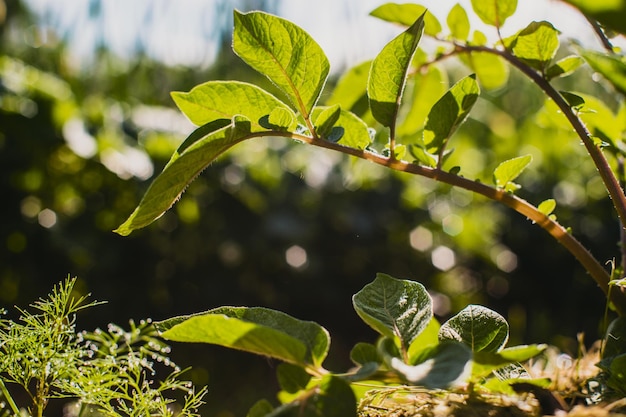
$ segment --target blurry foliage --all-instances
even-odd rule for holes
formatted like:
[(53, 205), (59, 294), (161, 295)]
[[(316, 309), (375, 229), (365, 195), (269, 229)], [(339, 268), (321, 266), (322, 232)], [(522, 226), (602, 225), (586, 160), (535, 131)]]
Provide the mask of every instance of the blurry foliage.
[[(76, 289), (111, 301), (109, 306), (83, 316), (88, 328), (135, 318), (164, 318), (225, 305), (262, 305), (305, 319), (315, 319), (334, 335), (331, 357), (348, 358), (347, 350), (368, 329), (354, 325), (354, 314), (346, 301), (379, 271), (419, 281), (435, 291), (435, 313), (449, 315), (469, 303), (483, 303), (509, 316), (512, 343), (548, 341), (568, 347), (579, 330), (595, 338), (604, 298), (573, 259), (538, 228), (527, 228), (527, 220), (470, 194), (413, 177), (383, 171), (378, 167), (280, 139), (242, 144), (231, 151), (192, 184), (179, 204), (153, 226), (124, 239), (110, 232), (137, 204), (152, 174), (159, 171), (191, 125), (176, 113), (167, 92), (186, 90), (204, 80), (226, 78), (252, 80), (254, 76), (226, 48), (211, 69), (168, 68), (143, 56), (126, 63), (101, 49), (90, 71), (78, 71), (65, 61), (63, 42), (38, 48), (21, 43), (17, 34), (33, 23), (22, 2), (6, 0), (7, 19), (0, 26), (0, 178), (2, 193), (0, 236), (0, 304), (24, 306), (69, 273), (80, 277)], [(522, 178), (521, 196), (558, 201), (558, 216), (598, 256), (611, 260), (619, 237), (611, 206), (584, 150), (539, 93), (513, 70), (507, 85), (482, 94), (469, 122), (459, 130), (453, 144), (464, 157), (464, 175), (488, 181), (497, 163), (528, 152), (535, 160)], [(272, 372), (264, 360), (221, 351), (217, 362), (210, 353), (221, 348), (174, 347), (173, 356), (181, 366), (194, 365), (193, 377), (199, 385), (209, 383), (208, 408), (216, 413), (227, 408), (240, 415), (257, 398), (276, 390), (265, 382)], [(580, 73), (558, 81), (564, 90), (593, 94), (605, 103), (616, 103), (602, 82), (587, 83), (589, 69), (583, 68)], [(616, 106), (594, 111), (602, 117), (625, 117)], [(237, 394), (227, 380), (229, 374), (238, 381)], [(297, 249), (295, 261), (287, 256), (291, 247)], [(452, 65), (445, 69), (457, 75), (461, 69)]]

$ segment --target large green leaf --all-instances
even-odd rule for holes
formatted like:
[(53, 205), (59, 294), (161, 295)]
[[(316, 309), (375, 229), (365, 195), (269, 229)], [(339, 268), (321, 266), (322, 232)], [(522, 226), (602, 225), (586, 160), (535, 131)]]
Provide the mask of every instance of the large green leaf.
[(233, 49), (246, 63), (259, 72), (266, 76), (286, 94), (295, 108), (306, 118), (317, 101), (329, 74), (329, 62), (321, 47), (301, 28), (289, 21), (263, 12), (241, 13), (235, 10), (234, 15), (235, 27), (233, 35)]
[(367, 101), (367, 83), (371, 66), (371, 61), (365, 61), (351, 68), (342, 75), (338, 81), (330, 96), (326, 101), (326, 105), (330, 105), (339, 104), (342, 109), (353, 111), (356, 114), (362, 114), (365, 110), (361, 104)]
[(386, 342), (389, 346), (379, 346), (384, 359), (388, 366), (392, 369), (407, 383), (426, 387), (430, 389), (444, 389), (465, 382), (471, 373), (471, 365), (472, 353), (470, 349), (462, 343), (446, 341), (424, 349), (414, 365), (407, 364), (398, 357), (393, 355), (393, 351), (390, 339), (383, 339), (382, 344)]
[(604, 25), (613, 30), (626, 35), (626, 0), (564, 0), (578, 8), (584, 13), (590, 17), (600, 22)]
[[(236, 116), (231, 123), (224, 127), (221, 121), (212, 122), (199, 128), (188, 137), (174, 154), (159, 176), (153, 181), (137, 207), (124, 223), (114, 231), (119, 234), (125, 236), (138, 229), (145, 227), (163, 215), (179, 198), (190, 182), (216, 158), (231, 147), (240, 142), (258, 135), (250, 132), (251, 122), (241, 116)], [(214, 125), (221, 128), (215, 130)]]
[(524, 61), (532, 67), (544, 72), (554, 57), (559, 46), (558, 32), (551, 23), (544, 21), (540, 22), (532, 22), (524, 29), (511, 38), (505, 40), (505, 43), (515, 56)]
[(330, 342), (328, 332), (317, 323), (299, 320), (281, 312), (259, 307), (220, 307), (200, 314), (178, 317), (155, 323), (155, 328), (160, 332), (162, 337), (170, 341), (205, 343), (214, 344), (276, 358), (296, 365), (320, 367), (327, 354)]
[(623, 58), (613, 55), (605, 54), (598, 52), (589, 50), (585, 50), (581, 52), (583, 57), (592, 68), (606, 78), (614, 86), (616, 90), (625, 95), (626, 95), (626, 63)]
[[(359, 149), (365, 149), (371, 142), (367, 125), (362, 120), (352, 113), (341, 109), (336, 120), (329, 131), (329, 135), (322, 135), (326, 139), (336, 141), (343, 145)], [(321, 122), (320, 117), (324, 117), (324, 111), (328, 116), (328, 111), (334, 107), (319, 106), (314, 108), (312, 114), (312, 118), (315, 122), (316, 126)]]
[(407, 74), (414, 54), (422, 34), (423, 26), (423, 14), (404, 32), (389, 42), (372, 62), (368, 83), (368, 94), (372, 113), (375, 119), (383, 125), (394, 130), (403, 91), (405, 87)]
[(517, 0), (471, 0), (472, 6), (475, 12), (483, 22), (489, 25), (500, 27), (504, 24), (507, 18), (514, 14), (517, 7)]
[(507, 83), (509, 76), (509, 67), (502, 57), (490, 53), (480, 52), (473, 52), (459, 55), (461, 61), (471, 69), (476, 75), (481, 86), (487, 90), (494, 90), (503, 87)]
[(478, 352), (482, 351), (491, 352), (497, 352), (503, 348), (508, 339), (508, 324), (504, 318), (494, 311), (479, 305), (469, 305), (441, 326), (439, 336), (440, 340), (454, 340), (467, 344), (473, 352)]
[(480, 90), (474, 75), (469, 75), (456, 83), (439, 99), (432, 108), (428, 116), (423, 133), (423, 142), (427, 151), (433, 154), (442, 154), (448, 140), (460, 125), (464, 122), (473, 106), (477, 100), (480, 93)]
[(431, 13), (424, 6), (416, 4), (408, 3), (401, 4), (395, 3), (386, 3), (373, 10), (370, 15), (386, 21), (406, 26), (412, 25), (420, 16), (424, 15), (424, 32), (430, 36), (435, 36), (441, 32), (442, 28), (437, 18)]
[(370, 326), (381, 334), (398, 341), (405, 352), (411, 344), (428, 325), (433, 316), (432, 309), (432, 300), (422, 284), (412, 281), (395, 279), (388, 275), (379, 273), (374, 281), (366, 286), (353, 296), (353, 305), (358, 315)]
[(224, 119), (230, 120), (236, 115), (245, 115), (253, 124), (250, 130), (255, 131), (263, 130), (259, 123), (260, 119), (268, 115), (277, 108), (283, 109), (293, 115), (295, 120), (295, 114), (288, 106), (266, 91), (254, 85), (242, 82), (232, 81), (209, 81), (195, 87), (188, 92), (172, 92), (172, 97), (179, 108), (194, 124), (200, 126), (215, 120)]

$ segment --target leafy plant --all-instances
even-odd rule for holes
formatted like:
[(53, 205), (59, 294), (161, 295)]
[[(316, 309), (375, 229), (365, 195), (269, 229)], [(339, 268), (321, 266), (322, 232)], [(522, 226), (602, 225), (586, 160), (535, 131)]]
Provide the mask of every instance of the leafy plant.
[[(194, 417), (206, 391), (203, 389), (196, 393), (189, 382), (178, 380), (181, 370), (167, 358), (169, 347), (156, 337), (150, 321), (143, 321), (138, 325), (131, 321), (129, 332), (112, 323), (105, 332), (99, 329), (93, 332), (77, 332), (75, 321), (77, 312), (103, 303), (99, 302), (87, 302), (87, 296), (76, 297), (73, 291), (76, 280), (68, 278), (53, 289), (47, 298), (36, 301), (31, 306), (36, 313), (21, 308), (19, 321), (4, 319), (0, 320), (0, 390), (13, 415), (24, 415), (19, 408), (24, 406), (29, 416), (42, 416), (50, 400), (57, 398), (73, 399), (77, 400), (78, 416), (86, 415), (90, 412), (105, 416), (143, 416), (155, 414), (173, 417), (174, 411), (169, 407), (173, 401), (165, 396), (167, 392), (180, 391), (185, 394), (184, 402), (176, 415)], [(162, 362), (173, 368), (173, 372), (162, 381), (155, 381), (154, 361)], [(19, 387), (27, 396), (29, 402), (21, 405), (15, 400), (18, 396), (13, 387)]]
[[(489, 2), (472, 1), (472, 9), (483, 23), (494, 28), (498, 39), (490, 46), (486, 34), (471, 30), (466, 10), (456, 4), (447, 16), (448, 34), (435, 17), (420, 5), (388, 3), (377, 8), (372, 15), (408, 28), (387, 44), (371, 63), (360, 65), (343, 76), (326, 106), (318, 103), (329, 74), (329, 62), (318, 44), (303, 30), (287, 20), (261, 12), (235, 13), (233, 51), (252, 67), (272, 81), (285, 101), (253, 84), (231, 81), (208, 81), (186, 93), (176, 92), (171, 95), (182, 112), (199, 127), (182, 143), (129, 218), (115, 230), (124, 236), (155, 221), (176, 202), (192, 180), (215, 159), (239, 142), (264, 137), (285, 137), (361, 159), (398, 171), (432, 179), (479, 194), (510, 207), (544, 229), (577, 259), (607, 297), (607, 304), (621, 316), (626, 312), (626, 298), (623, 286), (614, 284), (622, 277), (622, 267), (609, 272), (556, 217), (555, 199), (532, 203), (515, 195), (521, 186), (515, 182), (532, 161), (532, 155), (520, 155), (500, 163), (493, 172), (493, 185), (462, 176), (463, 166), (448, 167), (455, 132), (464, 124), (484, 89), (497, 89), (507, 81), (510, 67), (522, 72), (546, 97), (545, 111), (567, 124), (582, 143), (610, 197), (622, 228), (626, 223), (626, 196), (621, 185), (624, 181), (624, 124), (587, 116), (595, 111), (593, 98), (578, 92), (560, 91), (553, 82), (575, 72), (585, 61), (622, 93), (626, 66), (601, 27), (591, 20), (606, 49), (604, 53), (578, 48), (575, 54), (556, 60), (559, 45), (558, 30), (549, 22), (532, 22), (510, 37), (502, 37), (501, 26), (516, 11), (516, 0), (501, 0)], [(321, 367), (330, 342), (324, 329), (313, 323), (304, 323), (279, 313), (257, 308), (225, 307), (194, 316), (173, 319), (157, 324), (163, 336), (172, 340), (209, 342), (275, 357), (288, 363), (279, 370), (285, 405), (272, 412), (265, 402), (256, 406), (252, 415), (277, 415), (297, 408), (327, 411), (331, 404), (344, 404), (351, 396), (348, 383), (369, 378), (441, 388), (462, 381), (487, 388), (495, 371), (503, 381), (520, 370), (516, 364), (542, 351), (540, 346), (504, 348), (509, 333), (503, 317), (480, 306), (469, 306), (436, 331), (428, 295), (420, 285), (381, 275), (353, 298), (358, 315), (383, 336), (376, 346), (360, 344), (354, 352), (359, 367), (355, 373), (337, 376)], [(604, 364), (610, 387), (623, 390), (621, 352), (608, 343)], [(444, 91), (439, 91), (443, 78), (439, 62), (456, 56), (470, 72)], [(437, 41), (440, 47), (431, 55), (418, 47), (424, 35)], [(421, 100), (407, 106), (403, 92), (411, 80)], [(591, 12), (589, 2), (572, 2), (599, 19), (607, 15)], [(369, 106), (365, 111), (355, 104), (366, 96)]]

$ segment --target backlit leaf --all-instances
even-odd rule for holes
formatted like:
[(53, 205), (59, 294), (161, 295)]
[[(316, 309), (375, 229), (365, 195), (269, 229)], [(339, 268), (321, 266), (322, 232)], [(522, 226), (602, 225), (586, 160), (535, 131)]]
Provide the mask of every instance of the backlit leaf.
[(331, 131), (339, 119), (341, 113), (341, 109), (339, 105), (333, 105), (325, 108), (315, 117), (314, 122), (315, 126), (315, 130), (318, 136), (323, 137), (328, 137)]
[(306, 118), (317, 101), (329, 74), (329, 62), (320, 46), (301, 28), (289, 21), (263, 12), (241, 13), (235, 10), (234, 15), (235, 27), (233, 35), (233, 49), (247, 64), (270, 79), (275, 84), (288, 96), (293, 106)]
[(585, 102), (584, 98), (579, 95), (564, 91), (559, 91), (559, 92), (567, 102), (570, 107), (577, 109), (581, 108), (585, 103)]
[(460, 54), (459, 56), (462, 62), (470, 68), (476, 75), (481, 87), (487, 90), (494, 90), (502, 87), (507, 83), (509, 76), (509, 67), (502, 57), (490, 53), (478, 52), (474, 52), (466, 54)]
[(368, 110), (367, 99), (367, 84), (369, 75), (369, 71), (371, 67), (371, 61), (366, 61), (354, 67), (353, 67), (341, 76), (330, 97), (326, 101), (326, 105), (330, 105), (339, 104), (342, 109), (351, 111), (358, 115), (363, 115)]
[[(508, 365), (515, 365), (520, 362), (524, 362), (538, 355), (546, 349), (548, 345), (542, 344), (535, 344), (531, 345), (519, 345), (512, 347), (503, 349), (499, 352), (487, 351), (485, 350), (474, 353), (473, 362), (472, 376), (476, 378), (486, 377), (492, 372), (501, 369), (506, 369)], [(508, 375), (513, 378), (520, 378), (524, 375)], [(519, 372), (526, 372), (522, 366)], [(514, 366), (511, 369), (517, 368)]]
[(470, 75), (460, 80), (449, 89), (435, 104), (432, 108), (428, 116), (423, 133), (423, 142), (427, 151), (433, 154), (442, 154), (448, 140), (460, 125), (464, 122), (473, 106), (478, 98), (480, 91), (474, 75)]
[(452, 37), (457, 40), (464, 41), (468, 39), (470, 31), (470, 24), (468, 16), (466, 10), (458, 3), (453, 6), (449, 13), (447, 17), (447, 24), (450, 30)]
[(417, 4), (409, 3), (400, 4), (396, 3), (387, 3), (378, 7), (370, 13), (371, 16), (376, 17), (382, 20), (407, 26), (411, 26), (420, 16), (424, 15), (424, 32), (430, 36), (435, 36), (441, 32), (442, 28), (438, 20), (433, 14), (428, 11), (426, 7)]
[(421, 37), (423, 28), (423, 16), (420, 16), (411, 27), (388, 43), (373, 61), (370, 71), (368, 82), (368, 94), (371, 110), (374, 118), (384, 126), (394, 129), (402, 95), (405, 87), (407, 74), (414, 54)]
[(401, 280), (379, 273), (374, 281), (366, 286), (353, 296), (353, 305), (358, 315), (370, 326), (381, 334), (398, 341), (406, 353), (409, 346), (428, 325), (433, 316), (432, 309), (432, 300), (422, 284), (413, 281)]
[(441, 326), (438, 320), (434, 316), (427, 326), (409, 346), (408, 355), (408, 360), (410, 364), (416, 364), (418, 354), (423, 350), (439, 343), (438, 335)]
[(328, 332), (317, 323), (299, 320), (281, 312), (259, 307), (221, 307), (199, 314), (178, 317), (155, 323), (156, 328), (164, 339), (180, 342), (209, 343), (258, 354), (282, 360), (297, 365), (304, 366), (311, 365), (320, 367), (327, 354), (330, 342)]
[(532, 161), (532, 155), (526, 155), (507, 160), (499, 164), (494, 171), (494, 180), (497, 187), (506, 187), (506, 185), (514, 181)]
[(583, 57), (591, 67), (605, 78), (614, 86), (616, 90), (625, 95), (626, 95), (626, 62), (620, 57), (589, 50), (585, 50), (581, 52)]
[(230, 120), (236, 115), (244, 115), (250, 119), (253, 124), (252, 131), (259, 131), (264, 129), (259, 124), (259, 120), (277, 109), (281, 109), (295, 119), (295, 115), (288, 106), (266, 91), (252, 84), (235, 81), (208, 81), (193, 88), (188, 92), (172, 92), (171, 95), (174, 101), (181, 111), (189, 118), (191, 122), (199, 126), (204, 125), (215, 120), (224, 119)]
[(483, 22), (489, 25), (500, 27), (504, 24), (507, 18), (514, 14), (517, 7), (517, 0), (472, 0), (471, 3), (475, 13), (476, 13)]
[(557, 77), (564, 77), (572, 73), (585, 62), (580, 56), (572, 55), (561, 59), (551, 66), (546, 70), (546, 78), (550, 80)]
[(549, 216), (553, 212), (556, 207), (556, 201), (553, 199), (548, 199), (542, 202), (541, 202), (537, 208), (540, 212), (547, 216)]
[(582, 12), (605, 25), (609, 28), (622, 34), (626, 34), (626, 2), (622, 0), (564, 0), (579, 8)]
[[(371, 142), (367, 125), (362, 120), (352, 113), (341, 109), (338, 119), (334, 124), (326, 139), (337, 142), (345, 146), (360, 149), (365, 149)], [(317, 117), (331, 107), (320, 106), (314, 108), (312, 114), (312, 119), (317, 121)], [(335, 135), (340, 133), (340, 136), (335, 140)]]
[(544, 21), (539, 22), (531, 22), (528, 26), (513, 37), (505, 41), (508, 47), (514, 54), (517, 57), (536, 69), (544, 71), (554, 57), (559, 46), (558, 32), (551, 23)]
[(502, 316), (494, 311), (479, 305), (469, 305), (464, 309), (441, 326), (439, 334), (440, 340), (454, 340), (464, 343), (470, 347), (473, 353), (482, 351), (491, 352), (497, 352), (503, 348), (508, 339), (508, 324)]

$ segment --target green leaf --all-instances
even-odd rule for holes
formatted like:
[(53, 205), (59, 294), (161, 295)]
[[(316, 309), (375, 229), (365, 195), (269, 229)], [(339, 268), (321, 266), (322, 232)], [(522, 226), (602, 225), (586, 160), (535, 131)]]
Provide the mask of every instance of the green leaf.
[(222, 307), (194, 315), (178, 317), (155, 323), (155, 327), (164, 339), (181, 342), (209, 343), (276, 358), (296, 365), (320, 367), (328, 352), (330, 339), (327, 331), (317, 323), (299, 320), (281, 312), (259, 307), (248, 308), (244, 307)]
[(331, 95), (326, 102), (326, 105), (330, 105), (339, 104), (342, 109), (351, 111), (356, 114), (362, 116), (368, 109), (366, 89), (369, 75), (369, 71), (371, 67), (371, 61), (366, 61), (353, 67), (341, 76)]
[(421, 37), (424, 24), (422, 15), (415, 21), (411, 27), (388, 43), (373, 61), (370, 71), (368, 82), (368, 94), (371, 110), (374, 118), (384, 126), (389, 127), (394, 131), (397, 116), (403, 91), (405, 87), (407, 74), (410, 67), (411, 61)]
[[(349, 111), (341, 110), (338, 118), (326, 139), (337, 142), (345, 146), (360, 149), (365, 149), (371, 142), (368, 127), (361, 119)], [(317, 121), (323, 112), (327, 111), (330, 107), (319, 106), (314, 108), (312, 114), (312, 119)]]
[(500, 27), (504, 24), (507, 18), (513, 15), (517, 7), (517, 0), (471, 0), (472, 7), (474, 11), (483, 22), (489, 25)]
[(624, 18), (626, 15), (626, 3), (622, 0), (564, 0), (580, 9), (584, 14), (596, 20), (609, 28), (622, 34), (626, 34), (626, 19)]
[(428, 116), (423, 133), (423, 142), (427, 151), (432, 154), (442, 155), (448, 140), (460, 125), (464, 122), (477, 99), (479, 95), (480, 91), (474, 75), (470, 75), (460, 80), (449, 89), (435, 104), (432, 108)]
[(540, 212), (547, 216), (549, 216), (553, 212), (556, 207), (556, 201), (553, 199), (548, 199), (542, 202), (541, 202), (537, 208)]
[(241, 13), (235, 10), (234, 17), (233, 49), (248, 65), (267, 77), (286, 94), (295, 108), (307, 119), (311, 110), (317, 101), (329, 74), (329, 62), (320, 46), (313, 40), (309, 34), (296, 25), (284, 19), (262, 12)]
[(337, 104), (332, 106), (324, 108), (314, 119), (315, 129), (318, 136), (325, 138), (327, 138), (331, 132), (331, 131), (339, 119), (341, 112), (341, 107)]
[(423, 15), (424, 23), (424, 32), (428, 35), (433, 37), (439, 34), (442, 29), (441, 25), (436, 17), (422, 5), (408, 3), (404, 4), (391, 3), (387, 3), (378, 7), (370, 13), (371, 16), (393, 23), (397, 23), (404, 26), (409, 26), (413, 25), (415, 21)]
[(246, 115), (253, 123), (252, 131), (259, 131), (265, 129), (259, 123), (260, 119), (277, 110), (294, 118), (295, 114), (287, 105), (266, 91), (252, 84), (234, 81), (209, 81), (195, 87), (188, 92), (172, 92), (171, 96), (178, 107), (193, 123), (200, 126), (216, 120), (225, 119), (230, 121), (235, 115)]
[[(475, 352), (473, 358), (474, 362), (471, 375), (475, 378), (482, 378), (487, 376), (494, 371), (501, 369), (506, 369), (508, 365), (512, 365), (529, 360), (544, 351), (548, 346), (544, 344), (535, 344), (531, 345), (520, 345), (504, 349), (499, 352), (485, 351)], [(508, 377), (504, 377), (505, 373), (498, 373), (504, 379), (519, 378), (523, 376), (518, 373), (515, 375), (509, 372)], [(524, 368), (520, 368), (514, 366), (510, 369), (516, 369), (520, 372), (526, 372)]]
[(536, 69), (543, 71), (545, 70), (554, 57), (559, 46), (558, 32), (551, 23), (544, 21), (539, 22), (531, 22), (528, 26), (513, 37), (504, 41), (508, 48), (517, 57)]
[(288, 404), (282, 406), (264, 417), (357, 417), (356, 400), (355, 395), (347, 382), (336, 376), (329, 374), (321, 378), (319, 385), (309, 394), (302, 396), (296, 400)]
[(397, 131), (399, 135), (414, 135), (424, 128), (424, 125), (430, 110), (441, 96), (446, 92), (449, 85), (447, 74), (439, 65), (429, 65), (424, 72), (421, 71), (411, 78), (412, 83), (412, 93), (409, 98), (411, 102), (406, 116), (402, 122), (398, 127)]
[(409, 153), (414, 157), (416, 161), (428, 167), (435, 168), (437, 165), (437, 160), (436, 156), (428, 152), (419, 145), (409, 145)]
[(418, 358), (423, 350), (439, 343), (438, 335), (441, 326), (438, 320), (434, 317), (432, 317), (426, 328), (418, 335), (409, 346), (408, 355), (408, 364), (416, 364)]
[(602, 53), (589, 50), (584, 50), (581, 54), (586, 61), (595, 71), (599, 73), (611, 83), (617, 91), (626, 96), (626, 62), (621, 58), (617, 56)]
[(412, 281), (395, 279), (388, 275), (379, 273), (374, 281), (366, 286), (353, 296), (353, 305), (358, 315), (370, 326), (381, 334), (399, 341), (402, 348), (406, 353), (409, 346), (428, 325), (433, 316), (432, 309), (432, 300), (422, 284)]
[(626, 318), (622, 317), (618, 317), (609, 324), (604, 341), (605, 344), (603, 349), (602, 356), (604, 358), (608, 358), (624, 354), (626, 353)]
[(504, 318), (494, 311), (482, 306), (476, 305), (469, 305), (464, 309), (441, 326), (439, 335), (440, 340), (454, 340), (464, 343), (469, 346), (474, 353), (482, 351), (491, 352), (497, 352), (505, 345), (508, 339), (508, 324)]
[(464, 41), (468, 39), (470, 31), (470, 24), (468, 16), (466, 11), (461, 5), (457, 3), (452, 8), (449, 13), (447, 17), (447, 24), (450, 30), (452, 37), (457, 40)]
[(291, 110), (285, 108), (279, 107), (272, 110), (268, 115), (261, 118), (259, 124), (265, 128), (278, 131), (294, 131), (297, 126), (297, 120), (295, 116)]
[(456, 386), (466, 381), (470, 374), (471, 366), (472, 352), (463, 344), (451, 341), (446, 341), (430, 347), (423, 350), (418, 363), (414, 365), (410, 365), (403, 362), (400, 358), (391, 356), (386, 357), (388, 366), (399, 374), (404, 381), (413, 385), (423, 386), (430, 389), (443, 389)]
[(381, 359), (378, 353), (377, 349), (374, 345), (369, 343), (359, 342), (353, 348), (350, 353), (350, 358), (352, 362), (358, 365), (363, 365), (371, 362), (380, 363)]
[(547, 69), (545, 74), (548, 81), (557, 77), (564, 77), (569, 75), (575, 71), (579, 67), (585, 62), (581, 57), (572, 55), (561, 59)]
[(494, 90), (503, 87), (507, 83), (509, 76), (509, 68), (501, 57), (490, 53), (478, 52), (460, 54), (459, 56), (462, 62), (470, 68), (476, 75), (481, 86), (487, 90)]
[(612, 389), (623, 396), (626, 395), (626, 354), (622, 354), (622, 355), (607, 357), (601, 360), (597, 365), (599, 367), (607, 373), (606, 380), (606, 384)]
[(526, 155), (507, 160), (499, 164), (494, 171), (494, 181), (497, 187), (505, 188), (515, 180), (525, 169), (532, 161), (532, 155)]
[(225, 151), (243, 140), (255, 137), (251, 130), (251, 123), (241, 116), (237, 116), (229, 125), (215, 130), (213, 125), (221, 125), (220, 121), (211, 122), (199, 128), (188, 137), (174, 154), (159, 176), (153, 181), (137, 207), (125, 222), (116, 229), (116, 233), (125, 236), (138, 229), (145, 227), (157, 219), (177, 201), (185, 189), (193, 179), (214, 160)]
[(289, 363), (280, 363), (277, 368), (277, 378), (281, 389), (289, 393), (296, 393), (306, 388), (311, 378), (311, 374), (307, 373), (305, 369), (300, 366)]
[(275, 409), (268, 400), (263, 399), (258, 401), (251, 407), (246, 416), (247, 417), (264, 417), (270, 413)]

